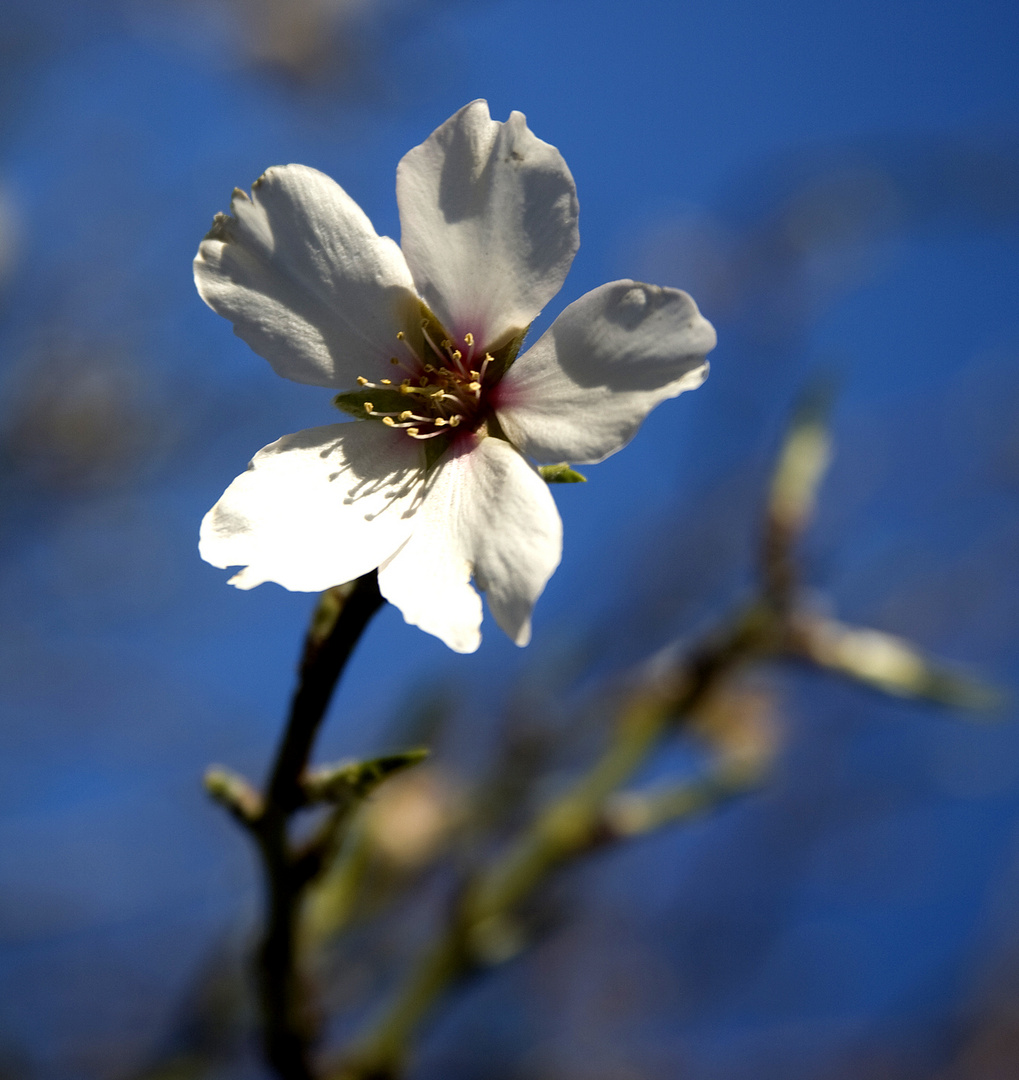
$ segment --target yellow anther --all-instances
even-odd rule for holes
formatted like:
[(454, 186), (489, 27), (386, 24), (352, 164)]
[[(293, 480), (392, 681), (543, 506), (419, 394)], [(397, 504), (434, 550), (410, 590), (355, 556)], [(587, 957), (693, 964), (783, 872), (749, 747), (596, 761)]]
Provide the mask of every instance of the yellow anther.
[(441, 341), (441, 347), (445, 349), (450, 349), (453, 343), (450, 339), (446, 338)]
[(368, 380), (362, 376), (358, 376), (356, 380), (359, 385), (364, 386), (368, 384)]
[(406, 429), (408, 435), (415, 437), (419, 435), (419, 429), (416, 427), (410, 427)]
[(411, 410), (405, 410), (399, 414), (400, 421), (406, 421), (412, 418), (413, 414)]
[(441, 427), (446, 425), (447, 421), (441, 417), (437, 417), (433, 422), (436, 427)]
[(480, 380), (481, 377), (479, 372), (475, 370), (471, 370), (469, 373), (473, 380)]
[(462, 418), (460, 414), (456, 414), (450, 418), (449, 422), (449, 426), (454, 427), (458, 426), (460, 423)]
[(385, 425), (391, 427), (395, 426), (395, 420), (390, 416), (386, 416), (381, 419)]
[(424, 371), (427, 373), (434, 373), (437, 369), (433, 365), (429, 364), (424, 364)]
[(399, 388), (400, 393), (405, 395), (411, 393), (412, 389), (408, 381), (404, 381)]
[(464, 335), (464, 339), (465, 343), (469, 346), (473, 346), (474, 342), (474, 338), (472, 333), (469, 332)]
[(405, 339), (405, 335), (403, 331), (399, 331), (396, 336), (398, 340), (402, 341)]
[(467, 389), (473, 392), (478, 392), (481, 388), (480, 382), (474, 381), (469, 383)]
[(392, 385), (392, 380), (390, 379), (381, 379), (380, 382), (384, 385)]
[(363, 402), (364, 411), (368, 414), (372, 413), (374, 409), (373, 403), (369, 401)]
[(462, 353), (458, 350), (453, 350), (451, 355), (455, 361), (460, 361), (462, 358)]

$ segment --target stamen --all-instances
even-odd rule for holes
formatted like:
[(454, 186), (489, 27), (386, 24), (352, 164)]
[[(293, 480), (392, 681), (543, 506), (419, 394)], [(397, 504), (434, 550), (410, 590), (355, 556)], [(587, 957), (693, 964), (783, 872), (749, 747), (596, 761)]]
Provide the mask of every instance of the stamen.
[(383, 385), (392, 385), (392, 380), (390, 379), (381, 379), (380, 382)]
[(475, 356), (475, 339), (472, 332), (467, 332), (464, 336), (464, 341), (468, 348), (467, 363), (469, 366)]
[(435, 344), (428, 332), (427, 325), (427, 321), (422, 321), (422, 333), (424, 338), (436, 356), (442, 359), (442, 353), (438, 347)]
[(391, 427), (395, 427), (396, 423), (392, 416), (386, 416), (382, 417), (382, 421), (386, 426)]
[(363, 376), (358, 375), (356, 379), (357, 383), (362, 386), (368, 386), (368, 380)]
[(436, 417), (433, 421), (434, 426), (439, 427), (445, 426), (447, 423), (447, 421), (441, 417)]
[(449, 419), (449, 426), (453, 427), (457, 427), (460, 423), (463, 418), (460, 414), (456, 414)]
[[(398, 331), (397, 335), (397, 340), (402, 344), (415, 369), (420, 363), (420, 359), (414, 350), (407, 341), (403, 331)], [(395, 357), (392, 357), (390, 362), (402, 367), (410, 373), (413, 374), (412, 368), (408, 368), (405, 363), (402, 362)]]

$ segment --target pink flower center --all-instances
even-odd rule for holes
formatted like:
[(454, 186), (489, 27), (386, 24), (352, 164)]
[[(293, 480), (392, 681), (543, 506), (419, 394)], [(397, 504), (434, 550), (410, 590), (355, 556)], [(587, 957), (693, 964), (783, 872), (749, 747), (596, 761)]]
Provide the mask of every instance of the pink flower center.
[[(365, 398), (363, 405), (365, 416), (402, 431), (411, 438), (422, 440), (452, 433), (453, 428), (468, 432), (476, 431), (487, 418), (485, 392), (494, 383), (493, 355), (478, 348), (472, 333), (466, 332), (459, 344), (445, 336), (436, 343), (426, 321), (422, 326), (423, 357), (418, 356), (401, 331), (397, 336), (406, 354), (406, 359), (391, 356), (391, 364), (406, 373), (402, 380), (384, 379), (374, 383), (359, 375), (357, 382), (362, 389), (383, 391), (378, 403)], [(392, 407), (395, 393), (406, 399), (406, 408), (396, 410)]]

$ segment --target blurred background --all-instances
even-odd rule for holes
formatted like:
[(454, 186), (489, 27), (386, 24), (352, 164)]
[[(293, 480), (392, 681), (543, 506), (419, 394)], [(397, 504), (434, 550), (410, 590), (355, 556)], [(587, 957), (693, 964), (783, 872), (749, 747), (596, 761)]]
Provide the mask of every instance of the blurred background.
[[(564, 562), (537, 607), (533, 645), (516, 651), (487, 619), (480, 652), (459, 658), (385, 609), (361, 644), (323, 734), (321, 759), (378, 752), (427, 727), (437, 741), (429, 806), (471, 788), (512, 730), (565, 731), (577, 696), (676, 638), (697, 636), (746, 594), (753, 576), (766, 479), (794, 399), (816, 375), (835, 380), (834, 460), (802, 558), (815, 601), (851, 621), (900, 634), (1006, 689), (1016, 686), (1019, 619), (1019, 13), (1006, 0), (715, 1), (503, 0), (1, 0), (0, 5), (0, 1076), (30, 1080), (134, 1078), (203, 1036), (211, 973), (232, 970), (258, 912), (257, 874), (247, 841), (201, 791), (201, 772), (214, 760), (261, 777), (281, 725), (312, 598), (268, 585), (242, 594), (196, 555), (198, 521), (257, 449), (285, 433), (334, 420), (328, 392), (281, 381), (195, 295), (189, 264), (214, 214), (272, 163), (303, 162), (336, 177), (384, 234), (400, 235), (393, 184), (397, 160), (469, 99), (486, 97), (497, 120), (522, 109), (536, 135), (560, 148), (578, 183), (582, 246), (566, 285), (535, 328), (599, 283), (624, 276), (688, 289), (720, 332), (708, 383), (653, 414), (631, 447), (555, 493), (566, 527)], [(777, 762), (761, 789), (707, 816), (589, 858), (552, 882), (544, 934), (522, 955), (461, 990), (424, 1039), (413, 1076), (457, 1080), (1004, 1080), (1019, 1077), (1019, 729), (1011, 704), (993, 724), (787, 669), (759, 669), (742, 686), (777, 734)], [(241, 1080), (265, 1075), (244, 1041), (221, 1051), (210, 1075)]]

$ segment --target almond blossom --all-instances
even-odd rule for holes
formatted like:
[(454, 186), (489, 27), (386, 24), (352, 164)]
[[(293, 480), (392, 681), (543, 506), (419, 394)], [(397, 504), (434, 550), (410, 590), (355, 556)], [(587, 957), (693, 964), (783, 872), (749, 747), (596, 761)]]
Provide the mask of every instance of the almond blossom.
[(531, 348), (517, 355), (530, 323), (561, 287), (579, 245), (575, 183), (559, 151), (534, 136), (518, 111), (504, 123), (493, 121), (483, 100), (462, 109), (402, 159), (396, 174), (402, 246), (376, 233), (365, 214), (333, 179), (300, 164), (271, 168), (254, 183), (250, 197), (236, 189), (230, 215), (218, 214), (194, 261), (196, 285), (204, 301), (283, 377), (340, 391), (335, 404), (356, 419), (287, 435), (259, 451), (203, 520), (199, 552), (216, 567), (242, 566), (230, 582), (244, 590), (270, 580), (292, 590), (319, 591), (378, 569), (379, 589), (406, 619), (462, 653), (480, 644), (481, 590), (497, 623), (519, 646), (530, 641), (532, 608), (561, 558), (562, 526), (553, 498), (533, 463), (597, 463), (626, 445), (652, 407), (702, 383), (716, 335), (688, 294), (624, 279), (603, 285), (570, 304)]

